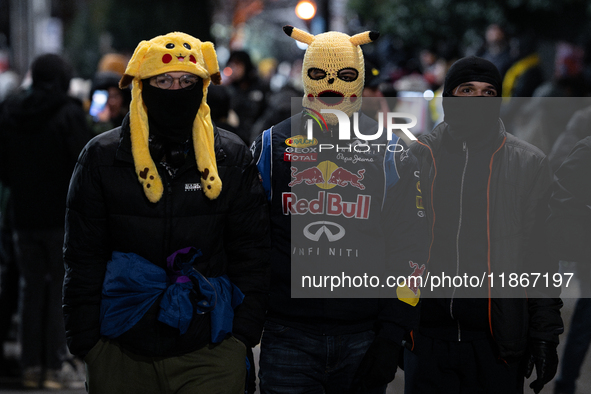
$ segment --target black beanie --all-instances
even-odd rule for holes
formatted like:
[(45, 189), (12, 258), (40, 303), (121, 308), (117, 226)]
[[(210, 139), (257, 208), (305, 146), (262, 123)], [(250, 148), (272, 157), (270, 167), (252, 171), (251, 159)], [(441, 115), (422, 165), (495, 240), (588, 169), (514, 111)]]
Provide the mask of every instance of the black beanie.
[(60, 56), (56, 54), (45, 54), (36, 58), (32, 64), (31, 68), (32, 84), (34, 88), (52, 91), (68, 92), (70, 82), (73, 72), (72, 67)]
[(443, 96), (446, 97), (452, 96), (453, 90), (462, 83), (473, 81), (489, 83), (494, 86), (498, 97), (502, 96), (502, 78), (496, 66), (488, 60), (473, 56), (468, 56), (457, 61), (451, 66), (446, 75), (444, 86)]

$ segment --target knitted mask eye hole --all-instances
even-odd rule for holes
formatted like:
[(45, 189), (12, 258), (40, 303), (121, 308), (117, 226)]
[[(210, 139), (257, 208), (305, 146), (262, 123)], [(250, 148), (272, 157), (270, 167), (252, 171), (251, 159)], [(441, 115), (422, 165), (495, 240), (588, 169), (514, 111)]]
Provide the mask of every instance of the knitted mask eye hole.
[(325, 78), (326, 77), (326, 73), (324, 70), (317, 68), (311, 68), (309, 69), (308, 70), (308, 75), (310, 79), (315, 80), (320, 80)]
[(168, 43), (167, 45), (166, 43), (166, 48), (168, 49), (172, 49), (176, 46), (172, 43)]
[(191, 46), (187, 43), (184, 43), (183, 45), (187, 50), (191, 50)]
[(347, 82), (351, 82), (355, 81), (358, 77), (358, 73), (359, 74), (357, 70), (353, 68), (345, 68), (340, 70), (339, 70), (337, 74), (337, 77), (343, 81)]

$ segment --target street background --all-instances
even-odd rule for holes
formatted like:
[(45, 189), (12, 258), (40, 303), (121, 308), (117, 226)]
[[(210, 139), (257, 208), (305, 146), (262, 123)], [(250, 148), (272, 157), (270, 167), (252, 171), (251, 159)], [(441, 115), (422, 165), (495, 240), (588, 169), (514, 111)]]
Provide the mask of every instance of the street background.
[[(35, 57), (46, 52), (60, 53), (75, 66), (76, 76), (70, 91), (89, 106), (89, 93), (99, 60), (106, 54), (117, 53), (129, 57), (139, 41), (172, 31), (182, 31), (215, 44), (219, 63), (225, 81), (231, 81), (231, 71), (226, 65), (232, 51), (243, 50), (249, 53), (261, 79), (268, 84), (272, 104), (280, 102), (279, 93), (301, 98), (301, 62), (306, 48), (282, 32), (282, 25), (292, 25), (316, 34), (331, 30), (341, 31), (351, 35), (368, 30), (380, 31), (380, 40), (363, 47), (368, 70), (373, 73), (375, 86), (383, 96), (395, 96), (400, 103), (405, 95), (424, 97), (436, 95), (448, 66), (460, 56), (490, 54), (492, 49), (501, 50), (514, 62), (534, 54), (540, 59), (537, 67), (542, 81), (523, 98), (533, 95), (591, 97), (591, 0), (424, 0), (314, 0), (314, 13), (307, 19), (294, 11), (299, 0), (87, 0), (0, 0), (0, 102), (10, 89), (26, 83), (29, 66)], [(558, 134), (566, 129), (566, 125), (576, 108), (572, 107), (558, 113), (546, 108), (511, 123), (510, 131), (548, 153)], [(577, 286), (563, 291), (565, 305), (562, 311), (565, 327), (558, 350), (561, 357), (578, 291)], [(591, 357), (588, 353), (576, 393), (591, 394)], [(18, 379), (0, 377), (0, 393), (20, 393)], [(388, 393), (403, 393), (404, 374), (399, 371), (394, 382), (389, 386)], [(19, 348), (13, 338), (4, 344), (6, 356), (18, 357)], [(438, 121), (432, 108), (425, 108), (422, 113), (427, 123)], [(552, 130), (552, 134), (541, 139), (527, 133), (534, 130)], [(489, 26), (496, 26), (504, 34), (488, 37)], [(270, 125), (261, 121), (256, 124), (259, 132)], [(551, 393), (554, 385), (551, 381), (542, 392)], [(66, 390), (62, 392), (77, 394), (85, 390)], [(276, 106), (268, 108), (275, 113), (280, 113)], [(31, 394), (42, 392), (28, 389)]]

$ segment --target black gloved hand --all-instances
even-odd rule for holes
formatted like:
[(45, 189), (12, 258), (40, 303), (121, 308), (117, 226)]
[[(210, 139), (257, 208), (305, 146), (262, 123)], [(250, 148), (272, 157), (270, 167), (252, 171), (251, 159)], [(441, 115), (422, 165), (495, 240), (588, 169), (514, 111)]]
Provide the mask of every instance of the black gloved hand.
[(528, 346), (528, 350), (526, 356), (526, 365), (525, 378), (529, 378), (531, 375), (535, 365), (537, 379), (532, 382), (530, 386), (534, 391), (537, 394), (541, 391), (545, 384), (552, 380), (556, 373), (558, 364), (557, 344), (550, 342), (539, 340), (531, 340)]
[(399, 356), (402, 349), (401, 345), (391, 340), (381, 337), (376, 337), (364, 356), (354, 376), (351, 388), (350, 393), (362, 393), (369, 389), (379, 387), (388, 384), (394, 379), (397, 367)]

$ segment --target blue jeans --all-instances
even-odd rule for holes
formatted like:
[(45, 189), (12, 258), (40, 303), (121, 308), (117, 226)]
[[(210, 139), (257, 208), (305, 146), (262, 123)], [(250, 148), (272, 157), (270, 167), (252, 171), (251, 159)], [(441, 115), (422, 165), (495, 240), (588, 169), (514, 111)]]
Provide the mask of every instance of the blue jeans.
[[(259, 364), (259, 374), (261, 394), (294, 394), (298, 393), (315, 394), (348, 394), (353, 378), (362, 358), (375, 337), (374, 331), (369, 331), (346, 335), (329, 336), (311, 334), (270, 321), (266, 321), (261, 342), (261, 352)], [(386, 386), (371, 391), (366, 394), (385, 394)]]
[(585, 359), (586, 354), (591, 343), (591, 264), (587, 263), (576, 263), (576, 271), (580, 286), (581, 296), (577, 301), (571, 320), (570, 328), (568, 334), (560, 365), (560, 372), (555, 383), (555, 393), (560, 394), (575, 394), (576, 382), (580, 374), (580, 371)]

